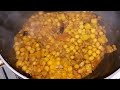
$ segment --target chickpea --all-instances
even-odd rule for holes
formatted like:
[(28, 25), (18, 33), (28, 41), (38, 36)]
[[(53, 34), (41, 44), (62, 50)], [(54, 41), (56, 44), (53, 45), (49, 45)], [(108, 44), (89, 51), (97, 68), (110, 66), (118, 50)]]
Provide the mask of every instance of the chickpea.
[(97, 50), (96, 53), (99, 54), (100, 54), (100, 50)]
[(74, 59), (74, 56), (70, 56), (71, 59)]
[(88, 46), (88, 49), (92, 49), (92, 46)]
[(98, 42), (96, 42), (96, 46), (99, 47), (100, 45), (100, 43)]
[(74, 66), (75, 69), (78, 69), (79, 67), (78, 63), (77, 65), (76, 63)]
[(62, 47), (66, 48), (69, 46), (65, 45)]
[(102, 51), (104, 51), (103, 45), (102, 47), (101, 45), (97, 48), (100, 49)]
[(93, 24), (97, 24), (97, 19), (95, 18), (96, 19), (91, 19), (91, 23)]
[(97, 31), (95, 29), (91, 29), (91, 32), (94, 33)]
[(90, 59), (88, 60), (93, 61), (94, 59), (94, 57), (92, 56), (88, 58)]
[(53, 62), (50, 60), (46, 63), (49, 65), (52, 65)]
[(25, 50), (25, 48), (20, 48), (20, 52), (24, 52)]
[(70, 50), (74, 50), (74, 46), (72, 44), (70, 47)]
[(94, 37), (93, 42), (97, 42), (97, 39), (95, 38)]
[(88, 23), (87, 22), (84, 26), (86, 30), (91, 29), (91, 25)]
[(16, 51), (16, 55), (19, 55), (20, 53), (20, 51)]
[(93, 53), (92, 56), (96, 57), (98, 55), (95, 53)]
[(18, 46), (19, 44), (19, 42), (15, 42), (15, 46)]
[(101, 30), (99, 33), (99, 35), (103, 35), (104, 34)]
[(68, 71), (72, 72), (70, 71), (72, 71), (72, 67), (70, 66), (68, 67)]
[(48, 45), (45, 47), (48, 49), (51, 47)]
[(66, 50), (67, 53), (70, 53), (70, 49), (68, 47)]
[(29, 52), (31, 49), (31, 48), (32, 47), (28, 46), (26, 47)]
[(30, 53), (34, 53), (35, 51), (35, 49), (33, 48), (31, 48)]
[(25, 67), (24, 65), (22, 68), (23, 71), (26, 71), (27, 69), (26, 65)]
[(75, 38), (78, 39), (79, 37), (79, 35), (75, 35)]
[(91, 38), (95, 39), (93, 38), (95, 38), (95, 34), (91, 34), (91, 36), (90, 34)]
[(73, 38), (71, 38), (71, 42), (75, 42), (75, 39)]
[(91, 55), (92, 54), (92, 50), (88, 50), (88, 55)]
[(49, 69), (49, 66), (45, 66), (45, 69), (48, 73)]
[(39, 47), (39, 46), (38, 42), (35, 46), (38, 47)]
[(15, 46), (15, 51), (19, 51), (19, 47), (17, 46)]
[(81, 41), (83, 40), (79, 39), (77, 41), (79, 44), (83, 42)]
[(88, 40), (89, 38), (89, 36), (85, 34), (84, 33), (81, 37), (82, 40)]

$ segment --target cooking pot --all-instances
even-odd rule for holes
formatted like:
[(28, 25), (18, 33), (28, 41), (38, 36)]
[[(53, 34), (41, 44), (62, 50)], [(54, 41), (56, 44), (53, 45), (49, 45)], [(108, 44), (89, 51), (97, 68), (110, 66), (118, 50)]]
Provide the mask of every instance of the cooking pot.
[[(32, 14), (36, 13), (36, 11), (0, 11), (0, 61), (0, 66), (5, 65), (17, 75), (22, 78), (24, 79), (28, 79), (31, 78), (30, 76), (20, 70), (17, 69), (15, 65), (16, 62), (15, 53), (13, 49), (13, 44), (15, 35), (20, 31), (23, 25)], [(102, 21), (101, 24), (104, 24), (106, 28), (106, 34), (109, 41), (109, 44), (115, 44), (117, 47), (117, 51), (116, 51), (111, 54), (105, 54), (105, 56), (104, 58), (95, 70), (95, 71), (83, 79), (101, 79), (106, 78), (104, 79), (120, 78), (120, 11), (94, 11), (94, 13), (102, 17)]]

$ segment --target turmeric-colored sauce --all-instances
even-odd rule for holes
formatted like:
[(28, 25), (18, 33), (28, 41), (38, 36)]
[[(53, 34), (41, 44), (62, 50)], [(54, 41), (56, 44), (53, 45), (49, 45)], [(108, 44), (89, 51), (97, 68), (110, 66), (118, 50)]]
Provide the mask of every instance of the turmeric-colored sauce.
[(20, 31), (15, 37), (14, 41), (14, 49), (16, 53), (16, 60), (17, 58), (16, 66), (21, 69), (28, 74), (33, 78), (38, 79), (80, 79), (85, 77), (91, 73), (92, 73), (101, 61), (105, 54), (106, 53), (111, 53), (117, 49), (115, 45), (110, 46), (109, 44), (108, 46), (108, 40), (105, 33), (105, 28), (99, 24), (99, 18), (94, 13), (90, 12), (86, 12), (80, 11), (82, 12), (39, 12), (36, 14), (31, 16), (29, 19)]

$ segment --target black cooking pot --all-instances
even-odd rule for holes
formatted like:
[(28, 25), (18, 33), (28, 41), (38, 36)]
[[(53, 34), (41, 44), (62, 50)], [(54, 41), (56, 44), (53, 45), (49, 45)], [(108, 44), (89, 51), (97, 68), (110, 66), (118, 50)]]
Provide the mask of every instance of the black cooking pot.
[[(15, 53), (13, 49), (14, 36), (17, 34), (22, 27), (23, 25), (30, 16), (34, 13), (37, 13), (33, 11), (0, 11), (0, 55), (1, 53), (0, 58), (8, 67), (9, 68), (16, 74), (21, 77), (25, 79), (30, 78), (31, 78), (30, 76), (21, 71), (17, 69), (15, 65), (16, 61), (15, 57)], [(105, 78), (109, 76), (119, 69), (120, 67), (120, 33), (120, 12), (118, 11), (95, 11), (96, 14), (102, 16), (103, 20), (104, 21), (100, 22), (106, 26), (107, 39), (108, 37), (110, 44), (115, 44), (117, 47), (117, 51), (116, 51), (111, 54), (106, 54), (104, 58), (97, 68), (95, 70), (93, 73), (86, 77), (85, 77), (86, 79), (101, 78)]]

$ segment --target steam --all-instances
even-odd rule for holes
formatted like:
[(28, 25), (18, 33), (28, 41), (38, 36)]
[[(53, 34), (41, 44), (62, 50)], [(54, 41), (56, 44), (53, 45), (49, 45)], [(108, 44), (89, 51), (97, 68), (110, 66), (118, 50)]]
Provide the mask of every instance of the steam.
[(30, 15), (31, 17), (32, 12), (26, 11), (28, 12), (20, 11), (0, 11), (0, 50), (4, 52), (6, 54), (10, 52), (9, 50), (11, 50), (13, 46), (14, 37), (19, 31), (22, 27), (22, 26), (25, 22)]

